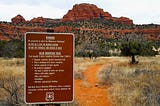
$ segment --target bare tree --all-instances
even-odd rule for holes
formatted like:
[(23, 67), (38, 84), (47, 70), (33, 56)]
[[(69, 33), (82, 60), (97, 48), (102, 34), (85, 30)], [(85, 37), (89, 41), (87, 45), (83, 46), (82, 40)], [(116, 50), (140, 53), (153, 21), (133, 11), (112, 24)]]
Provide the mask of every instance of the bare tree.
[(10, 106), (14, 106), (18, 104), (21, 104), (19, 103), (23, 101), (19, 100), (21, 99), (20, 96), (21, 98), (21, 93), (23, 89), (23, 84), (20, 83), (20, 79), (21, 81), (20, 77), (17, 77), (15, 76), (11, 73), (8, 74), (4, 73), (4, 75), (0, 77), (0, 90), (4, 92), (1, 93), (3, 93), (5, 97), (4, 96), (5, 101), (5, 105)]

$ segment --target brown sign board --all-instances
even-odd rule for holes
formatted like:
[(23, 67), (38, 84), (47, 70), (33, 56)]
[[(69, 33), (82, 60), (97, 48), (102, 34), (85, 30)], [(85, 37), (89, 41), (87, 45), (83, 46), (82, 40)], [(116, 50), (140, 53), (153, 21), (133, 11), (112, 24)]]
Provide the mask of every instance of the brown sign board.
[(72, 102), (73, 100), (73, 70), (74, 47), (74, 38), (73, 34), (67, 33), (66, 34), (62, 33), (58, 34), (59, 33), (46, 33), (30, 32), (25, 34), (25, 91), (25, 102), (27, 103), (34, 104), (55, 103), (63, 103)]

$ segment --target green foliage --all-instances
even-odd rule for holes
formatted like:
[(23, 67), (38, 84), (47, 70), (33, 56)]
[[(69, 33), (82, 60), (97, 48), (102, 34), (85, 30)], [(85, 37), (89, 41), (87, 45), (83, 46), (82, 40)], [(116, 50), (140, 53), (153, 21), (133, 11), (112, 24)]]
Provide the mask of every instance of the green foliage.
[(105, 56), (109, 56), (109, 53), (108, 52), (111, 47), (110, 43), (106, 43), (108, 42), (106, 38), (105, 37), (101, 37), (97, 34), (98, 35), (94, 34), (96, 35), (93, 34), (93, 36), (90, 32), (86, 32), (88, 33), (88, 36), (86, 36), (82, 35), (76, 38), (75, 41), (75, 55), (79, 57), (94, 57)]
[(142, 49), (140, 42), (134, 41), (128, 41), (130, 42), (126, 42), (122, 43), (121, 50), (122, 55), (128, 56), (139, 55), (140, 55), (141, 47)]
[(7, 43), (7, 41), (0, 41), (0, 57), (4, 56), (3, 55), (3, 48)]
[(13, 57), (18, 58), (23, 58), (24, 56), (24, 42), (19, 40), (13, 40), (9, 41), (8, 42), (6, 41), (0, 41), (0, 49), (1, 53), (0, 51), (0, 56), (2, 57), (15, 58)]
[[(102, 19), (98, 18), (99, 19), (87, 20), (82, 20), (71, 22), (73, 21), (67, 22), (62, 22), (59, 20), (55, 23), (49, 21), (44, 23), (32, 23), (28, 22), (15, 24), (13, 23), (0, 22), (0, 24), (5, 24), (11, 25), (16, 27), (14, 29), (15, 35), (13, 36), (7, 33), (7, 31), (3, 30), (3, 26), (0, 31), (3, 32), (5, 36), (9, 37), (10, 38), (22, 39), (23, 34), (20, 29), (21, 29), (20, 26), (27, 27), (31, 27), (31, 30), (26, 30), (30, 32), (39, 31), (39, 27), (41, 29), (45, 29), (46, 32), (54, 32), (54, 28), (62, 26), (67, 27), (71, 27), (71, 30), (70, 28), (66, 28), (63, 33), (74, 33), (75, 35), (75, 55), (78, 56), (87, 56), (92, 55), (97, 57), (98, 56), (102, 56), (119, 55), (120, 53), (121, 52), (116, 53), (116, 50), (120, 50), (121, 48), (122, 53), (120, 54), (127, 56), (139, 55), (146, 56), (153, 56), (157, 54), (158, 53), (152, 50), (152, 46), (154, 46), (157, 50), (160, 46), (160, 41), (151, 42), (145, 41), (142, 40), (148, 35), (142, 32), (138, 32), (130, 31), (130, 29), (135, 30), (149, 28), (160, 28), (160, 25), (156, 25), (152, 24), (148, 25), (129, 25), (117, 22), (113, 22), (112, 20), (108, 20), (101, 18)], [(4, 41), (0, 41), (0, 57), (24, 57), (24, 45), (22, 41), (18, 41), (18, 40), (14, 41), (12, 40), (8, 42)], [(157, 39), (160, 35), (158, 34), (156, 35)], [(131, 39), (135, 41), (129, 41), (128, 43), (128, 40), (132, 40)], [(110, 51), (115, 51), (112, 53), (108, 51)], [(93, 52), (91, 53), (87, 52), (89, 51)], [(137, 42), (139, 41), (137, 40), (141, 41), (143, 42)], [(56, 33), (56, 28), (55, 31)], [(127, 30), (125, 31), (122, 30)]]
[(141, 41), (142, 42), (138, 41), (130, 41), (122, 43), (121, 48), (121, 54), (125, 56), (131, 56), (132, 60), (131, 63), (134, 64), (139, 62), (137, 60), (136, 62), (135, 55), (148, 56), (154, 56), (158, 54), (158, 52), (154, 51), (153, 48), (153, 44), (149, 42), (145, 42)]
[(129, 41), (127, 42), (123, 42), (121, 46), (121, 54), (125, 56), (142, 55), (140, 56), (154, 56), (158, 54), (159, 53), (153, 50), (154, 43), (153, 42), (141, 41), (142, 42), (138, 41)]

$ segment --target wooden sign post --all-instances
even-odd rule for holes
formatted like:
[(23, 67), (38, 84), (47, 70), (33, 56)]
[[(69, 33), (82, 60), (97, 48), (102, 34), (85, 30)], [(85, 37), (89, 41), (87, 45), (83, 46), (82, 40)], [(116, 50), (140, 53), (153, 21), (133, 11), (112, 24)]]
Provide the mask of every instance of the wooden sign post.
[(55, 103), (63, 103), (72, 102), (73, 100), (73, 67), (74, 47), (74, 38), (73, 34), (68, 33), (68, 34), (47, 33), (26, 33), (25, 36), (25, 99), (26, 103), (36, 104)]

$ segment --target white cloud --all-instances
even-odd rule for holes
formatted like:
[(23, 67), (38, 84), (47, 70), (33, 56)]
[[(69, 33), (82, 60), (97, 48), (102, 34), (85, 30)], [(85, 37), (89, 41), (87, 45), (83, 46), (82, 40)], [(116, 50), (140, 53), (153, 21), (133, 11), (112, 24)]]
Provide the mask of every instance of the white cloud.
[(148, 23), (159, 23), (160, 25), (160, 19), (159, 20), (155, 18), (160, 18), (160, 12), (159, 13), (160, 9), (159, 7), (160, 1), (158, 0), (119, 0), (121, 1), (115, 0), (110, 0), (110, 2), (105, 2), (104, 5), (106, 5), (106, 6), (105, 10), (109, 9), (108, 10), (112, 15), (117, 17), (124, 16), (128, 17), (134, 20), (135, 23), (141, 23), (139, 24)]
[(31, 18), (41, 16), (51, 18), (61, 18), (66, 14), (69, 9), (71, 9), (74, 4), (85, 3), (89, 3), (97, 5), (98, 7), (104, 9), (102, 10), (107, 11), (112, 14), (112, 16), (116, 17), (125, 16), (130, 18), (134, 20), (134, 23), (138, 24), (147, 23), (145, 24), (151, 23), (155, 23), (160, 24), (160, 7), (159, 9), (160, 0), (0, 0), (0, 20), (3, 21), (10, 21), (10, 19), (18, 14), (20, 14), (24, 16), (27, 20), (30, 20)]
[[(29, 20), (33, 18), (33, 17), (37, 17), (42, 16), (46, 18), (62, 18), (63, 16), (63, 15), (67, 12), (62, 9), (51, 7), (50, 7), (47, 5), (42, 5), (36, 6), (30, 5), (32, 6), (22, 4), (20, 5), (16, 4), (18, 5), (14, 4), (16, 5), (0, 5), (1, 9), (2, 8), (4, 9), (0, 10), (1, 15), (0, 16), (0, 20), (6, 21), (10, 21), (11, 19), (12, 18), (17, 15), (20, 14), (27, 20)], [(5, 13), (4, 11), (5, 9)]]
[(41, 0), (0, 0), (0, 4), (11, 5), (20, 4), (33, 5), (38, 5), (39, 4)]

